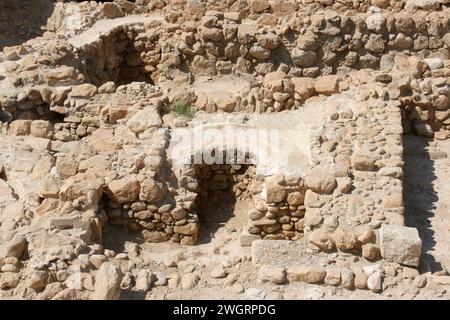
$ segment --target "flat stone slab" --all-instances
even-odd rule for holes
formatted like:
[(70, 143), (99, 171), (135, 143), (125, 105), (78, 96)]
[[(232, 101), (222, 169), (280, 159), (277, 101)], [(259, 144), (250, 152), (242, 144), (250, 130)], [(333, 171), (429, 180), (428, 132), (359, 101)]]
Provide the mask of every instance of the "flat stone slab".
[(81, 48), (100, 39), (104, 35), (121, 26), (128, 25), (141, 24), (150, 23), (156, 21), (165, 22), (164, 17), (157, 15), (146, 16), (134, 15), (113, 19), (98, 20), (92, 27), (86, 30), (78, 35), (68, 39), (69, 43), (76, 48)]
[(267, 176), (282, 172), (286, 174), (299, 173), (306, 173), (313, 165), (312, 157), (311, 142), (314, 131), (322, 126), (325, 118), (323, 106), (315, 105), (302, 108), (298, 110), (280, 112), (269, 114), (236, 114), (218, 113), (214, 114), (202, 113), (196, 115), (190, 127), (184, 128), (176, 128), (172, 131), (170, 148), (168, 153), (170, 161), (175, 164), (189, 164), (192, 155), (201, 154), (213, 149), (225, 151), (235, 149), (243, 153), (247, 151), (252, 155), (247, 164), (255, 164), (258, 175)]

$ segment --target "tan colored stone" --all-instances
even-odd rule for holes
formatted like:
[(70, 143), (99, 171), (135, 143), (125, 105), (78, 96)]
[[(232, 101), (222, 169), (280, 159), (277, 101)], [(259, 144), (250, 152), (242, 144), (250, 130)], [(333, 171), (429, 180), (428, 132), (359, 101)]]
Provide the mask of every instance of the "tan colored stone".
[(91, 299), (96, 300), (117, 300), (120, 295), (120, 283), (122, 279), (123, 275), (120, 269), (112, 263), (106, 262), (101, 265), (101, 266), (96, 275), (95, 278), (94, 292), (92, 294)]
[(301, 282), (313, 284), (318, 284), (322, 283), (326, 276), (326, 271), (320, 267), (316, 266), (290, 266), (287, 270), (287, 280), (294, 282)]
[(329, 168), (322, 166), (316, 166), (309, 172), (305, 178), (305, 184), (307, 188), (317, 193), (322, 194), (329, 194), (333, 192), (337, 185), (336, 180), (332, 172)]
[(338, 92), (339, 86), (339, 76), (335, 75), (329, 75), (327, 76), (323, 76), (317, 79), (315, 83), (315, 91), (320, 94), (331, 95)]
[(286, 189), (282, 186), (275, 182), (271, 181), (266, 184), (267, 191), (266, 189), (267, 195), (267, 202), (270, 203), (277, 203), (285, 200), (287, 195)]
[(19, 136), (20, 135), (28, 135), (30, 132), (31, 120), (14, 120), (10, 125), (10, 129), (9, 129), (11, 134)]
[(310, 234), (309, 238), (309, 242), (316, 246), (321, 250), (326, 252), (333, 251), (335, 248), (335, 244), (331, 236), (325, 229), (321, 228), (315, 230)]
[(151, 203), (155, 203), (162, 199), (163, 193), (163, 191), (160, 185), (152, 179), (146, 179), (140, 183), (140, 185), (139, 200)]
[(129, 176), (110, 182), (107, 189), (108, 193), (114, 202), (121, 204), (125, 203), (132, 202), (138, 199), (140, 190), (140, 183), (135, 177)]
[(84, 98), (86, 99), (92, 97), (97, 93), (97, 87), (91, 84), (79, 84), (81, 85), (73, 86), (71, 91), (69, 94), (70, 97), (75, 98)]
[(338, 227), (334, 232), (332, 236), (337, 248), (342, 251), (346, 252), (349, 251), (358, 250), (361, 248), (361, 244), (358, 240), (352, 229)]

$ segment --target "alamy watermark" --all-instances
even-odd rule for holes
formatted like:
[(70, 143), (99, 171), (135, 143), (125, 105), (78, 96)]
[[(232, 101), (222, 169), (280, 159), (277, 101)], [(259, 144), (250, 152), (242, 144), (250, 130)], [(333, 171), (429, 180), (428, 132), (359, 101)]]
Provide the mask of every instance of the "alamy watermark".
[(78, 33), (78, 32), (82, 27), (82, 17), (80, 9), (77, 5), (73, 5), (71, 4), (69, 5), (68, 5), (65, 11), (66, 21), (66, 26), (67, 32), (69, 36), (72, 36)]
[(168, 150), (168, 156), (173, 165), (189, 165), (240, 164), (255, 165), (260, 174), (270, 174), (282, 171), (288, 172), (310, 167), (312, 159), (312, 145), (310, 140), (314, 130), (310, 126), (284, 127), (277, 124), (266, 125), (263, 123), (256, 126), (238, 124), (229, 122), (217, 123), (206, 123), (196, 122), (189, 128), (176, 128), (172, 130), (170, 146)]

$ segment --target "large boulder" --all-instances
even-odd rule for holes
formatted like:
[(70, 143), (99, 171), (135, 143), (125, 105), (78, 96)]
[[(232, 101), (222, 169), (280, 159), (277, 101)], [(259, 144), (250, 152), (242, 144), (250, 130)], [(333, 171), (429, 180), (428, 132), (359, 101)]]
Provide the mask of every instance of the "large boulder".
[(268, 203), (275, 203), (283, 201), (286, 199), (287, 193), (286, 188), (277, 183), (272, 181), (268, 182), (266, 186), (267, 200)]
[(108, 261), (102, 264), (95, 277), (95, 282), (94, 291), (91, 297), (92, 300), (117, 300), (120, 295), (120, 285), (123, 275), (121, 271), (118, 267)]
[(418, 267), (421, 253), (422, 243), (416, 228), (414, 228), (398, 225), (391, 225), (383, 224), (379, 232), (381, 255), (385, 260), (409, 266)]
[(140, 184), (137, 178), (130, 176), (131, 177), (126, 177), (116, 180), (114, 180), (108, 184), (108, 193), (114, 202), (121, 204), (132, 202), (138, 199), (139, 194), (140, 190)]
[(332, 193), (335, 188), (336, 188), (337, 184), (336, 180), (332, 172), (332, 170), (324, 166), (316, 166), (308, 173), (305, 179), (305, 184), (307, 188), (317, 193), (322, 194), (328, 194)]
[(162, 121), (156, 109), (151, 107), (148, 107), (143, 110), (139, 111), (128, 120), (127, 125), (130, 130), (136, 133), (141, 133), (148, 129), (158, 127), (162, 125)]
[(140, 187), (139, 199), (142, 201), (150, 202), (151, 203), (155, 203), (162, 199), (163, 193), (163, 191), (159, 184), (157, 184), (154, 180), (150, 179), (146, 179), (141, 183)]

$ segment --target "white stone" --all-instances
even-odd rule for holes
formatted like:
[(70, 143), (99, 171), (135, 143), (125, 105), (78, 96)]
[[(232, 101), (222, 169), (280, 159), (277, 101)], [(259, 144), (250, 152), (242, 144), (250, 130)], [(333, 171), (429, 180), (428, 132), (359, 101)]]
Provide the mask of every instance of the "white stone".
[(417, 267), (419, 264), (420, 255), (421, 255), (422, 242), (419, 236), (417, 229), (398, 225), (392, 225), (382, 224), (379, 235), (380, 239), (380, 243), (381, 255), (385, 260), (398, 263), (409, 266)]

